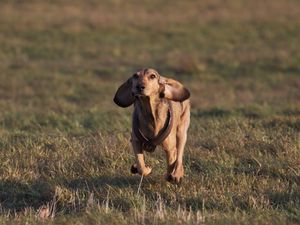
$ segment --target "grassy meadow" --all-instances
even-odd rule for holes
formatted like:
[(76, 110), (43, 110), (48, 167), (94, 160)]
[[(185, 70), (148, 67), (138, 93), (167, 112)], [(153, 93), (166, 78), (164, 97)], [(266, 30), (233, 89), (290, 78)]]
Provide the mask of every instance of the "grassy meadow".
[[(166, 1), (76, 0), (72, 1), (44, 0), (13, 1), (3, 0), (0, 4), (0, 224), (231, 224), (300, 224), (300, 2), (296, 0), (282, 0), (250, 1), (238, 0)], [(166, 166), (164, 152), (160, 149), (146, 156), (146, 161), (153, 169), (151, 175), (141, 180), (139, 176), (130, 174), (130, 167), (134, 160), (129, 140), (132, 108), (122, 109), (116, 106), (112, 100), (117, 87), (137, 70), (144, 67), (156, 68), (162, 75), (180, 80), (191, 90), (191, 121), (185, 153), (185, 176), (181, 185), (177, 186), (166, 182), (163, 178)]]

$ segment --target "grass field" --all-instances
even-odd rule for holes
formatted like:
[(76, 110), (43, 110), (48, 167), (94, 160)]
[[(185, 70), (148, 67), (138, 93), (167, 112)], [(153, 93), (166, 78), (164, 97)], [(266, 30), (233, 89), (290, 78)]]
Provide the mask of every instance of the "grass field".
[[(300, 224), (300, 53), (300, 2), (296, 0), (279, 0), (253, 1), (235, 0), (169, 1), (155, 0), (146, 2), (117, 0), (111, 1), (80, 0), (69, 1), (47, 0), (9, 1), (5, 0), (0, 3), (0, 224)], [(116, 88), (134, 72), (141, 67), (153, 67), (163, 75), (180, 80), (190, 89), (192, 106), (191, 121), (185, 153), (185, 177), (180, 187), (164, 182), (165, 160), (163, 151), (159, 149), (153, 154), (147, 154), (146, 161), (154, 168), (152, 174), (140, 181), (140, 177), (129, 173), (134, 159), (129, 141), (132, 109), (120, 109), (112, 101)], [(44, 219), (42, 213), (51, 215)]]

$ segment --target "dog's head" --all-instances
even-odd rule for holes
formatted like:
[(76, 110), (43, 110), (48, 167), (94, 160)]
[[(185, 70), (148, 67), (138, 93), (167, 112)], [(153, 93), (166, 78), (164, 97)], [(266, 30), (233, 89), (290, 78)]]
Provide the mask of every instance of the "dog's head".
[(150, 97), (154, 97), (165, 98), (170, 100), (182, 102), (190, 97), (189, 91), (179, 82), (175, 80), (168, 78), (162, 77), (156, 70), (152, 69), (142, 69), (134, 74), (124, 83), (119, 87), (116, 93), (114, 98), (114, 102), (121, 107), (127, 107), (131, 105), (134, 101), (136, 97), (146, 96)]

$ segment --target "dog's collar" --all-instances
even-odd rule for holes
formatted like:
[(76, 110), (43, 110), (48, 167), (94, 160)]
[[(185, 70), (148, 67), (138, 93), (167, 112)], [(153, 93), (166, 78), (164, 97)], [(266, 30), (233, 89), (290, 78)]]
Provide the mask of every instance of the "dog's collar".
[(155, 150), (156, 146), (160, 144), (167, 138), (170, 133), (173, 126), (173, 111), (172, 104), (170, 100), (167, 100), (168, 106), (168, 113), (166, 121), (164, 126), (159, 132), (156, 136), (150, 139), (145, 136), (139, 128), (139, 122), (138, 117), (135, 110), (133, 120), (133, 131), (135, 135), (142, 144), (144, 150), (149, 151), (147, 152), (152, 152)]

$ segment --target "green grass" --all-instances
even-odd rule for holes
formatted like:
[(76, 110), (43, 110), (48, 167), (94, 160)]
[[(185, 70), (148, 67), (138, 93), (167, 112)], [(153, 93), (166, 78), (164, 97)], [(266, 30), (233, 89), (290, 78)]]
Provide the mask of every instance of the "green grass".
[[(300, 144), (299, 140), (300, 122), (300, 21), (300, 4), (296, 0), (260, 1), (176, 1), (168, 2), (157, 0), (149, 2), (131, 1), (84, 1), (78, 0), (70, 2), (29, 0), (25, 2), (15, 1), (1, 1), (0, 6), (0, 196), (0, 224), (300, 224)], [(179, 186), (172, 185), (164, 181), (165, 159), (163, 151), (159, 148), (155, 153), (146, 155), (147, 163), (153, 167), (153, 173), (141, 181), (139, 176), (130, 175), (130, 167), (134, 160), (130, 143), (131, 109), (119, 109), (112, 101), (116, 88), (140, 67), (154, 67), (163, 75), (173, 77), (181, 81), (191, 90), (192, 98), (191, 124), (184, 156), (186, 172), (183, 183)], [(39, 217), (42, 206), (53, 214), (44, 220)]]

